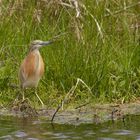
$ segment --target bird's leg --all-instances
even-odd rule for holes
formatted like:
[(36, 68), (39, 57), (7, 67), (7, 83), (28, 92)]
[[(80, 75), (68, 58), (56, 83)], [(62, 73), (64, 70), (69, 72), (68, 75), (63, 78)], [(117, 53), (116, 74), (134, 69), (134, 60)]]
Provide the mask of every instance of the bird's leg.
[(25, 99), (24, 90), (22, 88), (22, 101), (26, 100)]
[(37, 97), (42, 105), (42, 107), (43, 109), (45, 105), (44, 105), (43, 101), (42, 101), (37, 93), (37, 88), (35, 88), (35, 93)]

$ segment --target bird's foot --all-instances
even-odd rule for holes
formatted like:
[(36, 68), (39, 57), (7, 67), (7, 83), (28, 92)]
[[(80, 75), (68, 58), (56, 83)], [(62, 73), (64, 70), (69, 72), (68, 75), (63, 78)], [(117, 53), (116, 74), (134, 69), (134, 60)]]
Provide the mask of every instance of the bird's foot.
[(25, 98), (23, 101), (23, 99), (21, 100), (17, 100), (15, 103), (15, 100), (12, 106), (12, 110), (16, 112), (17, 114), (19, 111), (20, 115), (22, 112), (23, 115), (30, 116), (37, 116), (38, 114), (35, 108), (33, 107), (32, 106), (30, 101), (29, 98)]

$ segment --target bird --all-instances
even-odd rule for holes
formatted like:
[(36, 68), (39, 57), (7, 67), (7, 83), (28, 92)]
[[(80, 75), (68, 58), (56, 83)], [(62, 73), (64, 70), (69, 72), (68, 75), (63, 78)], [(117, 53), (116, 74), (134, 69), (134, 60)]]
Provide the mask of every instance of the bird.
[[(24, 89), (29, 88), (33, 88), (37, 89), (38, 84), (40, 80), (44, 73), (44, 62), (42, 57), (39, 51), (39, 49), (45, 46), (47, 46), (53, 42), (54, 41), (45, 41), (39, 40), (35, 40), (30, 43), (30, 47), (29, 51), (27, 55), (22, 62), (19, 69), (19, 76), (20, 86), (22, 90), (22, 99), (24, 102), (25, 98), (24, 93)], [(43, 107), (44, 105), (43, 101), (42, 101), (37, 93), (37, 90), (35, 90), (35, 93), (37, 97), (42, 105)]]

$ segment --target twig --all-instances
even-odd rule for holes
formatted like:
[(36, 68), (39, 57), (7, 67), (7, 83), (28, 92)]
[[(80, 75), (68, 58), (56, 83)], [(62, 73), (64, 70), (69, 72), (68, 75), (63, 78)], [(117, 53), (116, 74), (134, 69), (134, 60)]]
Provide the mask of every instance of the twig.
[(63, 110), (63, 105), (65, 101), (66, 101), (68, 97), (71, 93), (71, 90), (72, 92), (74, 87), (72, 87), (68, 93), (58, 106), (52, 117), (51, 121), (52, 123), (54, 119), (56, 115), (56, 113), (60, 110), (61, 106)]
[(91, 94), (92, 94), (91, 90), (90, 89), (84, 82), (84, 81), (79, 78), (77, 78), (77, 82), (76, 82), (75, 86), (72, 87), (66, 95), (65, 97), (58, 106), (52, 117), (51, 121), (52, 123), (57, 113), (60, 109), (61, 107), (63, 109), (64, 104), (68, 99), (68, 97), (73, 95), (80, 81), (83, 85), (84, 84)]
[(87, 86), (87, 83), (86, 85), (85, 82), (79, 78), (77, 78), (77, 82), (76, 82), (75, 86), (73, 86), (67, 94), (62, 102), (62, 110), (64, 105), (64, 104), (68, 99), (68, 97), (73, 95), (80, 81), (83, 85), (85, 85), (85, 86), (93, 97), (91, 89)]
[(57, 113), (60, 109), (62, 106), (62, 102), (61, 100), (61, 104), (59, 104), (57, 108), (52, 117), (51, 121), (52, 123)]
[(79, 106), (75, 107), (75, 109), (78, 109), (83, 107), (91, 103), (89, 102), (87, 103), (85, 103)]

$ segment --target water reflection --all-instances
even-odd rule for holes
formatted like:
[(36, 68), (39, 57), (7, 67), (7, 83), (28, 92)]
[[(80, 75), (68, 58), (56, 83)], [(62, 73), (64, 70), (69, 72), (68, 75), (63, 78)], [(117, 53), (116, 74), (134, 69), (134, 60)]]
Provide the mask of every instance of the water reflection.
[(82, 124), (77, 126), (71, 125), (67, 125), (55, 124), (52, 126), (51, 124), (44, 120), (39, 120), (38, 118), (30, 119), (24, 118), (4, 117), (0, 117), (0, 139), (3, 140), (19, 140), (23, 139), (28, 140), (47, 140), (45, 139), (52, 140), (89, 140), (93, 139), (102, 140), (116, 140), (120, 139), (125, 140), (129, 140), (133, 139), (140, 140), (140, 121), (139, 123), (140, 116), (127, 116), (125, 119), (125, 125), (122, 120), (113, 122), (111, 121), (101, 124)]

